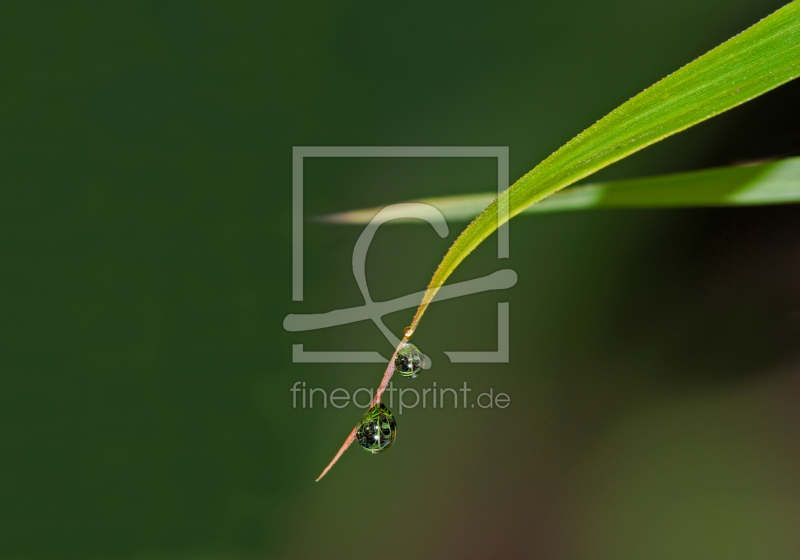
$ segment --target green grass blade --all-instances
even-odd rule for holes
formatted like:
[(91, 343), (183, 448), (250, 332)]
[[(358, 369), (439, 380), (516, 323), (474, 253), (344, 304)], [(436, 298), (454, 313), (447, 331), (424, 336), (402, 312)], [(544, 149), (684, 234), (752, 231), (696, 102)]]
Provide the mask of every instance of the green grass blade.
[(438, 290), (463, 259), (503, 223), (535, 203), (563, 188), (641, 149), (754, 98), (800, 75), (800, 0), (795, 0), (750, 28), (670, 75), (622, 105), (569, 142), (520, 179), (487, 207), (461, 234), (447, 253), (435, 272), (407, 334), (411, 335)]
[[(503, 223), (535, 203), (597, 171), (649, 145), (775, 88), (800, 74), (800, 0), (795, 0), (759, 23), (669, 76), (624, 104), (572, 140), (515, 183), (495, 200), (461, 233), (436, 270), (411, 325), (405, 330), (403, 340), (390, 361), (371, 404), (378, 404), (394, 373), (394, 356), (412, 335), (425, 311), (439, 289), (464, 258)], [(355, 439), (355, 427), (317, 481), (324, 476)]]
[[(684, 173), (583, 185), (565, 188), (547, 199), (523, 209), (522, 214), (544, 213), (605, 208), (664, 208), (737, 206), (800, 203), (800, 157), (756, 165), (720, 168)], [(429, 204), (440, 210), (447, 221), (465, 221), (471, 219), (496, 198), (492, 192), (409, 201)], [(377, 207), (329, 215), (318, 219), (323, 222), (345, 224), (367, 224), (383, 207)], [(404, 220), (398, 213), (398, 219), (387, 223), (424, 223), (418, 220)]]

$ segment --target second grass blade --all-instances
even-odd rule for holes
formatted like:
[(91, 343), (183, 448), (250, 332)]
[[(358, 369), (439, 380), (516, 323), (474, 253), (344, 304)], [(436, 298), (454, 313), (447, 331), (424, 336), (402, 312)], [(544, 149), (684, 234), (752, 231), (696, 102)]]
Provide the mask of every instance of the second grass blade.
[[(709, 169), (692, 172), (590, 184), (565, 188), (547, 199), (523, 209), (522, 214), (544, 213), (609, 208), (653, 208), (708, 207), (800, 203), (800, 157), (762, 164)], [(472, 218), (496, 198), (491, 192), (409, 201), (430, 204), (439, 210), (447, 221), (465, 221)], [(383, 207), (375, 207), (319, 217), (319, 221), (341, 224), (367, 224)], [(388, 224), (404, 222), (421, 224), (420, 220), (404, 220), (399, 216)]]

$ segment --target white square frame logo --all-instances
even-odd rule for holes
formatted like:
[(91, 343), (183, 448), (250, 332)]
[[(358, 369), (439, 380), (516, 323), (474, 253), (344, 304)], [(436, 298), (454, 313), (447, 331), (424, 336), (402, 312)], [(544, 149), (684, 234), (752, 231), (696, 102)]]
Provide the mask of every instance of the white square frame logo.
[[(303, 301), (304, 284), (303, 279), (303, 231), (304, 217), (303, 202), (304, 180), (303, 170), (305, 158), (492, 158), (497, 160), (497, 191), (499, 196), (509, 186), (509, 148), (504, 146), (294, 146), (293, 150), (292, 167), (293, 174), (292, 219), (292, 301)], [(444, 351), (452, 363), (507, 363), (509, 359), (509, 302), (499, 302), (498, 307), (498, 351), (470, 352)], [(388, 360), (376, 352), (352, 351), (305, 351), (302, 344), (293, 344), (293, 363), (384, 363)], [(508, 207), (508, 201), (503, 197), (498, 208), (498, 221), (502, 222), (498, 229), (498, 259), (509, 258)], [(464, 291), (461, 295), (489, 289), (508, 288), (516, 282), (516, 274), (506, 269), (513, 277), (509, 283)], [(464, 285), (471, 283), (478, 284), (492, 276), (499, 277), (496, 273), (488, 277), (460, 283)], [(284, 323), (285, 328), (294, 316), (289, 315)], [(290, 328), (287, 330), (304, 330)]]

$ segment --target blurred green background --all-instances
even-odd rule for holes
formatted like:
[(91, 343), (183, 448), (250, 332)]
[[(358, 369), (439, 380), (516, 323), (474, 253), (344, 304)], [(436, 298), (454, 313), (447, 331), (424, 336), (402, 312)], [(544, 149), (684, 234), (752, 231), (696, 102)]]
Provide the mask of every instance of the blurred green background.
[[(349, 262), (360, 228), (305, 223), (305, 301), (291, 302), (291, 147), (324, 145), (509, 146), (512, 181), (629, 97), (782, 6), (783, 0), (396, 2), (352, 2), (3, 2), (0, 8), (0, 559), (76, 559), (427, 558), (655, 559), (659, 558), (800, 558), (800, 207), (605, 212), (520, 217), (511, 223), (511, 260), (498, 261), (493, 238), (468, 258), (451, 279), (458, 282), (510, 266), (520, 275), (515, 288), (434, 304), (414, 338), (436, 365), (415, 381), (397, 380), (396, 386), (493, 388), (512, 397), (507, 410), (420, 409), (403, 412), (397, 444), (379, 457), (352, 448), (321, 483), (313, 482), (362, 413), (357, 408), (293, 409), (290, 388), (296, 381), (328, 389), (378, 386), (382, 365), (292, 364), (292, 343), (314, 350), (392, 351), (371, 322), (306, 333), (284, 332), (284, 316), (361, 305)], [(800, 86), (793, 83), (600, 172), (605, 179), (674, 172), (797, 153), (800, 143)], [(493, 160), (315, 159), (305, 165), (305, 209), (308, 216), (429, 196), (492, 190), (497, 172)], [(423, 225), (384, 226), (369, 252), (367, 275), (374, 299), (390, 299), (422, 289), (463, 224), (455, 224), (445, 240)], [(442, 351), (496, 348), (496, 305), (510, 302), (510, 364), (450, 364)], [(397, 335), (411, 321), (412, 309), (385, 318)]]

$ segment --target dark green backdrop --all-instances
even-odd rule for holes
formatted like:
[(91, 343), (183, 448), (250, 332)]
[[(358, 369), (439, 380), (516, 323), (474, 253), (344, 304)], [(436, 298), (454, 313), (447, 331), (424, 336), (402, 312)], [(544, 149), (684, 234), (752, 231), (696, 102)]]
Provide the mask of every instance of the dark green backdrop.
[[(314, 387), (375, 387), (382, 366), (292, 364), (292, 343), (314, 350), (392, 350), (370, 322), (310, 333), (286, 333), (283, 317), (362, 304), (349, 263), (360, 228), (305, 223), (305, 302), (291, 302), (291, 158), (293, 145), (509, 145), (512, 181), (624, 100), (780, 7), (782, 0), (408, 2), (359, 0), (339, 2), (2, 2), (0, 18), (0, 559), (463, 558), (627, 559), (746, 558), (790, 559), (800, 557), (800, 416), (800, 244), (798, 207), (664, 211), (611, 211), (519, 218), (511, 224), (511, 261), (497, 262), (494, 240), (478, 249), (452, 278), (458, 282), (510, 266), (520, 275), (516, 288), (433, 305), (414, 339), (437, 363), (415, 383), (508, 392), (512, 402), (506, 410), (410, 410), (399, 417), (400, 437), (389, 453), (374, 457), (353, 448), (322, 483), (312, 482), (360, 416), (358, 409), (293, 409), (289, 388), (298, 380)], [(603, 179), (663, 173), (796, 153), (800, 145), (800, 86), (792, 84), (602, 171)], [(492, 160), (316, 160), (304, 167), (307, 216), (419, 197), (490, 190), (496, 177)], [(422, 289), (461, 225), (443, 241), (426, 226), (399, 225), (382, 228), (370, 250), (367, 273), (374, 298), (388, 299)], [(502, 300), (511, 304), (510, 364), (449, 364), (442, 350), (492, 350), (495, 346), (495, 307)], [(398, 335), (413, 315), (410, 309), (386, 318)]]

